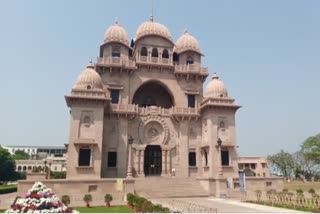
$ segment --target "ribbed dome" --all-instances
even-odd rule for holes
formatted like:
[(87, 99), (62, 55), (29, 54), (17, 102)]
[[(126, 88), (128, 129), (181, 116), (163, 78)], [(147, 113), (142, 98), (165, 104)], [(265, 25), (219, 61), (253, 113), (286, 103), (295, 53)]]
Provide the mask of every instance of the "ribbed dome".
[(200, 47), (200, 45), (198, 41), (193, 36), (189, 34), (187, 30), (185, 30), (182, 35), (177, 41), (175, 47), (175, 52), (177, 52), (179, 54), (186, 51), (194, 51), (200, 54), (201, 54)]
[(138, 40), (138, 39), (148, 35), (156, 35), (164, 38), (168, 40), (173, 43), (172, 37), (170, 32), (168, 29), (168, 28), (161, 24), (156, 22), (154, 22), (151, 20), (152, 21), (145, 22), (140, 25), (136, 33), (136, 40)]
[(227, 89), (226, 88), (223, 82), (219, 80), (219, 78), (217, 74), (215, 72), (212, 78), (212, 79), (211, 83), (210, 81), (206, 88), (204, 97), (208, 97), (223, 98), (228, 97)]
[(89, 63), (87, 67), (79, 76), (77, 80), (75, 85), (74, 85), (73, 89), (90, 90), (99, 90), (103, 89), (103, 85), (102, 80), (98, 73), (94, 70), (94, 67), (92, 63)]
[(116, 23), (108, 28), (105, 33), (104, 37), (104, 41), (105, 43), (110, 42), (119, 42), (127, 46), (128, 46), (128, 35), (125, 29), (117, 22)]

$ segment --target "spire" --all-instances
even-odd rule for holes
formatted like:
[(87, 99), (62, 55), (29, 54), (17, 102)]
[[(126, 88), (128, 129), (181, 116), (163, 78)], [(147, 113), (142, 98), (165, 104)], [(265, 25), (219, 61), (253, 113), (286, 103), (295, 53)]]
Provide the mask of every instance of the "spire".
[(187, 34), (188, 33), (188, 29), (186, 27), (183, 32), (183, 34)]
[(94, 68), (93, 62), (92, 59), (91, 59), (88, 64), (87, 67), (88, 68)]
[(119, 24), (118, 17), (115, 17), (115, 24), (118, 25)]
[(151, 22), (155, 21), (154, 20), (154, 0), (150, 0), (152, 1), (152, 9), (150, 19)]
[(212, 78), (213, 79), (219, 79), (219, 77), (215, 71)]
[(150, 21), (153, 22), (154, 22), (154, 16), (152, 15), (150, 15)]

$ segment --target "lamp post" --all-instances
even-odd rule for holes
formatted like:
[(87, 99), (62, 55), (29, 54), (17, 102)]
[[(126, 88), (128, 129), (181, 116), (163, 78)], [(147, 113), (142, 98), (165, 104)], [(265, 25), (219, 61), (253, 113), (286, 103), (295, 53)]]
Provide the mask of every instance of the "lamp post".
[(218, 159), (219, 157), (218, 164), (219, 165), (218, 168), (219, 172), (218, 173), (216, 183), (216, 197), (219, 198), (220, 198), (221, 193), (220, 190), (220, 180), (223, 174), (222, 169), (221, 151), (222, 140), (219, 137), (217, 141), (218, 149)]
[(128, 161), (127, 174), (127, 178), (132, 178), (132, 165), (131, 160), (132, 162), (131, 158), (132, 160), (132, 145), (134, 140), (132, 136), (130, 135), (128, 138)]
[(48, 166), (49, 164), (48, 171), (48, 179), (51, 179), (51, 166), (53, 161), (50, 157), (50, 159), (48, 159)]

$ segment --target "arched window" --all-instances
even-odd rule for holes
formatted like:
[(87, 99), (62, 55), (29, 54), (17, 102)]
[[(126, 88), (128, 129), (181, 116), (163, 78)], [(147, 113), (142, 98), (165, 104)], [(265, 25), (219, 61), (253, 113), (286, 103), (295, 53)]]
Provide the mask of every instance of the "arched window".
[(25, 166), (23, 166), (23, 171), (26, 171), (27, 169), (27, 167)]
[(167, 49), (164, 49), (162, 54), (162, 58), (166, 58), (167, 60), (169, 57), (169, 53)]
[(141, 50), (141, 54), (140, 52), (141, 56), (147, 56), (148, 55), (147, 48), (146, 47), (142, 47)]
[(21, 171), (22, 167), (20, 166), (18, 166), (18, 171)]
[(192, 57), (190, 56), (188, 56), (186, 62), (186, 64), (194, 64), (194, 61)]
[(222, 121), (220, 121), (219, 128), (225, 128), (225, 123)]
[(32, 170), (32, 167), (30, 166), (28, 166), (28, 170)]
[(155, 48), (153, 48), (152, 51), (152, 57), (158, 57), (158, 50)]
[(120, 47), (116, 46), (114, 47), (112, 47), (112, 57), (120, 57)]

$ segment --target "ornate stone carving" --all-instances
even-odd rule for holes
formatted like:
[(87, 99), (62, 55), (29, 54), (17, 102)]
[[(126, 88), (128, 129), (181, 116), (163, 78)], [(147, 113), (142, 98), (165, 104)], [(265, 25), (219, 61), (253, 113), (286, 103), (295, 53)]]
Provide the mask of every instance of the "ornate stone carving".
[(165, 122), (160, 116), (154, 115), (148, 115), (147, 117), (143, 118), (142, 117), (142, 122), (140, 123), (139, 130), (139, 137), (143, 144), (158, 144), (156, 145), (163, 144), (167, 144), (169, 134), (169, 130)]

